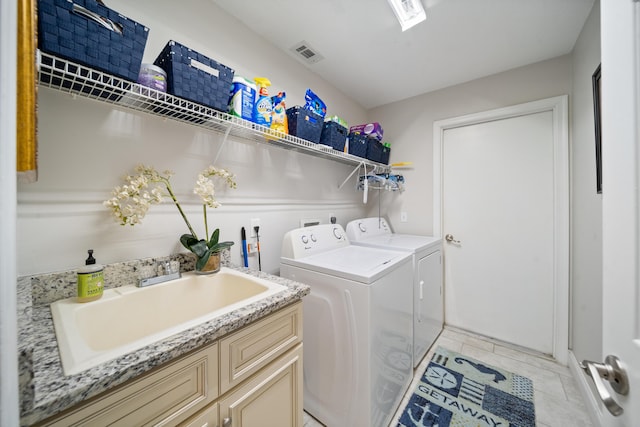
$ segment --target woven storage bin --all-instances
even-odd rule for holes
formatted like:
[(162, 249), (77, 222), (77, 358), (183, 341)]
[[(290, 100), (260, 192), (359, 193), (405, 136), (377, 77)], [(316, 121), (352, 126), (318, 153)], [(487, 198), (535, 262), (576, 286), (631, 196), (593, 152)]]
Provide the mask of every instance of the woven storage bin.
[(323, 127), (323, 120), (321, 116), (300, 106), (294, 106), (286, 110), (288, 123), (289, 134), (315, 143), (319, 143)]
[(365, 135), (361, 134), (350, 133), (348, 139), (349, 137), (348, 149), (350, 154), (360, 157), (367, 158), (368, 142), (369, 138)]
[(322, 130), (320, 141), (321, 144), (327, 145), (339, 151), (343, 151), (347, 136), (348, 130), (336, 122), (330, 121), (324, 123)]
[(375, 162), (381, 162), (384, 145), (373, 137), (368, 137), (368, 145), (366, 157), (368, 159)]
[(153, 64), (159, 66), (167, 72), (167, 90), (170, 94), (211, 107), (222, 112), (228, 112), (228, 107), (232, 86), (232, 82), (235, 71), (228, 67), (193, 50), (171, 39), (166, 45)]
[(137, 80), (148, 35), (148, 28), (100, 4), (94, 0), (38, 0), (38, 47), (43, 51), (116, 76), (131, 81)]
[(386, 146), (385, 147), (383, 143), (381, 158), (379, 162), (387, 165), (389, 164), (390, 156), (390, 147)]

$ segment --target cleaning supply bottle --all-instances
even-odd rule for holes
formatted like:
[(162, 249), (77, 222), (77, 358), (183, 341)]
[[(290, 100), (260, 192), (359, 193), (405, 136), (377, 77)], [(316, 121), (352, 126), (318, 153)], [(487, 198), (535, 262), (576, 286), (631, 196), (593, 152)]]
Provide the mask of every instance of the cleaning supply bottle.
[(88, 249), (88, 257), (85, 262), (85, 266), (78, 269), (77, 276), (77, 301), (82, 303), (97, 300), (103, 296), (104, 280), (103, 272), (104, 268), (102, 264), (97, 264), (95, 259), (93, 256), (93, 249)]
[(232, 81), (232, 92), (229, 104), (229, 112), (230, 114), (246, 120), (253, 121), (253, 113), (257, 90), (255, 83), (243, 77), (235, 75)]
[(284, 92), (279, 92), (278, 94), (272, 97), (273, 108), (272, 115), (272, 121), (270, 127), (271, 129), (276, 130), (283, 133), (288, 134), (288, 122), (284, 99), (285, 101), (286, 93)]
[(271, 123), (273, 106), (271, 98), (269, 97), (267, 87), (271, 85), (271, 83), (267, 78), (261, 77), (257, 77), (253, 79), (258, 87), (258, 93), (253, 112), (253, 121), (257, 124), (267, 127), (270, 127)]

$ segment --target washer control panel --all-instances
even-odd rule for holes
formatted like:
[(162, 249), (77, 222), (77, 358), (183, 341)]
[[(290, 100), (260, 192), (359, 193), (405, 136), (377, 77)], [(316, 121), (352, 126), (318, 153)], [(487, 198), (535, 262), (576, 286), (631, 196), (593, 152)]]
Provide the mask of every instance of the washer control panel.
[(295, 259), (338, 248), (349, 245), (349, 241), (345, 232), (341, 225), (337, 224), (322, 224), (319, 225), (295, 229), (286, 233), (283, 240), (282, 255), (283, 257)]
[(365, 238), (386, 234), (391, 234), (392, 232), (386, 220), (381, 217), (373, 217), (369, 218), (364, 218), (355, 220), (348, 223), (346, 230), (348, 237), (351, 241), (359, 241)]

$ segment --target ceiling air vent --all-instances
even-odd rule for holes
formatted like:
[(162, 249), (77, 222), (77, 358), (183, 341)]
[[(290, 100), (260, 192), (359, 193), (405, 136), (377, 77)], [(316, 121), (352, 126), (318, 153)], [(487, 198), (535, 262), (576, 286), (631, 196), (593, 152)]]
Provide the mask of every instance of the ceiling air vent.
[(320, 54), (305, 41), (301, 41), (289, 49), (300, 59), (304, 62), (308, 64), (314, 64), (325, 58)]

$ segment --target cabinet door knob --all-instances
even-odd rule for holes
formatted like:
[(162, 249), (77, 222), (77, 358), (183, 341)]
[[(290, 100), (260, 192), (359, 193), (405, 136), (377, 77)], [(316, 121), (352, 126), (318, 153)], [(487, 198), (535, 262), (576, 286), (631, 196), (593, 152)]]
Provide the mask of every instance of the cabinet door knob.
[(225, 427), (231, 427), (232, 423), (232, 419), (227, 417), (223, 419), (223, 423), (222, 426)]

